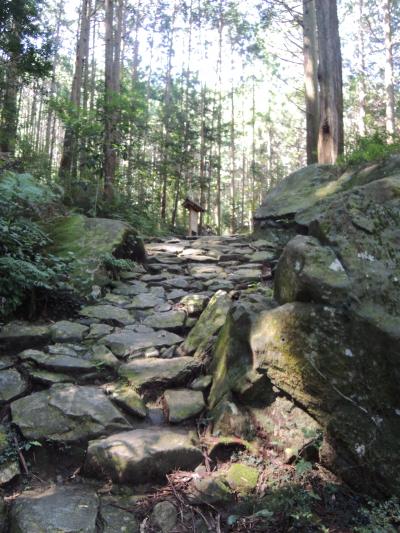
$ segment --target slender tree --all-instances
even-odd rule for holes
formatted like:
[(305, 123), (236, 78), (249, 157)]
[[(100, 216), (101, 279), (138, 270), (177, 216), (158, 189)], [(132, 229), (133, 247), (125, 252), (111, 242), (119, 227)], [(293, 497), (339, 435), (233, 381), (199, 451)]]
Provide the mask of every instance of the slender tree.
[(342, 62), (337, 5), (336, 0), (316, 0), (319, 55), (319, 69), (318, 73), (320, 92), (320, 115), (318, 149), (318, 163), (334, 164), (339, 155), (343, 154), (344, 142)]
[(318, 158), (318, 142), (319, 120), (318, 83), (318, 55), (317, 30), (315, 0), (303, 0), (303, 41), (305, 89), (306, 119), (306, 136), (307, 164), (317, 163)]
[(385, 93), (386, 115), (386, 131), (388, 135), (388, 140), (392, 142), (395, 131), (395, 104), (394, 85), (393, 50), (392, 27), (392, 18), (391, 14), (392, 8), (392, 0), (382, 0), (381, 7), (383, 13), (384, 33), (385, 61)]

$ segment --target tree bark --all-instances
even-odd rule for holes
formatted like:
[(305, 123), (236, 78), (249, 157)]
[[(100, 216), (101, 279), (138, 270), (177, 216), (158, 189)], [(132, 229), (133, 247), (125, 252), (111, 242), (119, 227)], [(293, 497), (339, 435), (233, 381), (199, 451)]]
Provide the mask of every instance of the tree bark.
[(389, 142), (393, 142), (393, 136), (395, 132), (395, 101), (394, 90), (393, 57), (392, 23), (391, 10), (392, 4), (392, 0), (382, 0), (381, 4), (381, 8), (383, 12), (384, 20), (385, 48), (385, 92), (386, 114), (386, 130)]
[(317, 162), (318, 158), (318, 141), (319, 119), (318, 84), (318, 57), (317, 28), (315, 4), (315, 0), (303, 0), (303, 43), (304, 65), (305, 89), (306, 121), (306, 132), (307, 164), (309, 165)]
[(359, 21), (358, 36), (359, 71), (358, 94), (359, 111), (358, 114), (358, 132), (361, 138), (366, 135), (366, 68), (365, 45), (365, 37), (364, 4), (364, 0), (358, 0), (358, 17)]
[(339, 156), (343, 154), (344, 139), (343, 122), (343, 99), (342, 76), (342, 64), (337, 7), (337, 0), (316, 0), (319, 55), (319, 69), (318, 74), (320, 90), (320, 115), (318, 149), (318, 162), (324, 164), (334, 164)]
[(17, 135), (18, 117), (18, 112), (17, 99), (19, 87), (19, 78), (15, 62), (11, 59), (10, 63), (7, 65), (6, 82), (1, 119), (0, 136), (0, 151), (8, 154), (12, 156), (14, 155)]
[[(85, 43), (88, 38), (89, 28), (89, 19), (90, 15), (89, 10), (89, 0), (82, 0), (80, 20), (77, 41), (75, 68), (71, 91), (70, 99), (72, 106), (72, 111), (78, 118), (80, 113), (82, 84), (85, 64), (87, 60), (85, 56)], [(69, 190), (71, 179), (76, 173), (77, 149), (78, 140), (75, 129), (70, 124), (66, 124), (65, 130), (62, 154), (59, 171), (59, 175), (67, 191)]]

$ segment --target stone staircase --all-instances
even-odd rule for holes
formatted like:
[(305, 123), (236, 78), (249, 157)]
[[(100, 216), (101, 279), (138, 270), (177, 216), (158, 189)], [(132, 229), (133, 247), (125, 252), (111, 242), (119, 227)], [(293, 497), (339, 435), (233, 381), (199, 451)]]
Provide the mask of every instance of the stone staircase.
[[(152, 487), (165, 485), (166, 476), (177, 470), (188, 471), (200, 468), (206, 454), (200, 431), (210, 422), (207, 411), (207, 396), (212, 379), (208, 372), (215, 340), (234, 301), (242, 298), (261, 300), (270, 289), (271, 269), (277, 255), (275, 243), (241, 236), (209, 237), (194, 239), (176, 239), (154, 240), (146, 244), (148, 264), (120, 274), (119, 280), (111, 282), (108, 292), (81, 309), (79, 318), (50, 324), (9, 323), (0, 330), (0, 403), (2, 416), (0, 430), (0, 484), (3, 488), (6, 505), (0, 500), (0, 531), (21, 533), (64, 532), (181, 531), (172, 518), (168, 502), (160, 502), (142, 524), (126, 506), (111, 497), (120, 497), (117, 487), (129, 486), (133, 494), (151, 493)], [(203, 531), (210, 531), (204, 523)]]

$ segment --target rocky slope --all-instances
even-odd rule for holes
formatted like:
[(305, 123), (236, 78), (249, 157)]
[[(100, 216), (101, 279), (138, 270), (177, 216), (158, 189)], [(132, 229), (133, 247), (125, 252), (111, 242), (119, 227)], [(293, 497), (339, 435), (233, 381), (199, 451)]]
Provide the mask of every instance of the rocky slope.
[(294, 174), (273, 191), (257, 213), (257, 236), (239, 236), (155, 240), (146, 244), (147, 263), (121, 274), (119, 281), (109, 282), (102, 295), (81, 309), (79, 317), (54, 323), (31, 324), (11, 322), (0, 329), (0, 486), (0, 531), (18, 533), (245, 531), (352, 531), (362, 499), (341, 484), (341, 478), (359, 491), (387, 496), (400, 495), (397, 443), (400, 436), (398, 356), (399, 308), (400, 162), (397, 158), (341, 175), (335, 168), (313, 166)]

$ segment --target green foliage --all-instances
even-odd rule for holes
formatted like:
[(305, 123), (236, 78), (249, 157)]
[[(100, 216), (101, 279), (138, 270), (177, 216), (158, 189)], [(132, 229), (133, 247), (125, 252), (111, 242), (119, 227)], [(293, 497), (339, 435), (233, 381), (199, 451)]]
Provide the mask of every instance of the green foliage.
[(397, 137), (393, 139), (393, 142), (389, 143), (387, 135), (386, 135), (378, 131), (369, 136), (356, 138), (354, 144), (338, 164), (354, 165), (375, 160), (379, 160), (389, 156), (400, 152), (400, 138)]
[(46, 6), (42, 0), (3, 0), (0, 3), (0, 50), (5, 57), (16, 65), (20, 74), (25, 75), (41, 76), (46, 74), (50, 68), (50, 64), (48, 60), (51, 53), (51, 43), (48, 31), (43, 25), (43, 8)]
[(115, 279), (120, 271), (131, 271), (136, 267), (136, 263), (128, 259), (119, 259), (115, 257), (111, 254), (105, 254), (100, 258), (101, 264), (105, 267), (107, 271), (111, 273)]
[(49, 254), (45, 250), (51, 241), (35, 220), (47, 203), (54, 201), (56, 197), (53, 192), (39, 184), (28, 174), (5, 173), (0, 179), (0, 317), (4, 317), (13, 312), (23, 303), (29, 293), (33, 295), (36, 289), (50, 289), (66, 276), (66, 264), (57, 257)]
[(359, 520), (365, 523), (365, 525), (356, 526), (353, 531), (356, 533), (395, 533), (399, 531), (400, 525), (400, 502), (398, 498), (392, 498), (384, 502), (379, 502), (373, 501), (369, 503), (368, 507), (362, 509), (361, 511)]

